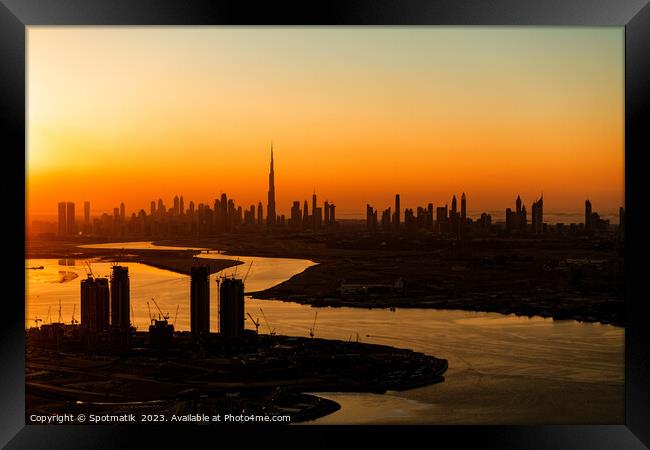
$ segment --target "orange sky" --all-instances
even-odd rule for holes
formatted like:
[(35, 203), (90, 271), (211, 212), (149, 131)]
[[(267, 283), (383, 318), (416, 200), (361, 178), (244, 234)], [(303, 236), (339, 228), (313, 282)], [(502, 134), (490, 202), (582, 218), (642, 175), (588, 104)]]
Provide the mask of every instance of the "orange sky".
[(75, 201), (80, 212), (83, 201), (90, 200), (93, 214), (109, 212), (123, 200), (129, 215), (161, 197), (168, 206), (176, 193), (191, 201), (211, 203), (223, 191), (245, 206), (266, 200), (269, 146), (275, 144), (277, 211), (288, 214), (291, 201), (307, 199), (315, 188), (321, 199), (336, 202), (338, 212), (364, 212), (368, 202), (381, 209), (389, 206), (396, 191), (401, 194), (403, 207), (448, 203), (453, 193), (467, 192), (469, 210), (504, 210), (520, 192), (526, 206), (543, 190), (546, 211), (579, 211), (588, 196), (598, 212), (616, 211), (623, 202), (624, 140), (623, 28), (433, 27), (316, 27), (310, 28), (246, 27), (28, 27), (28, 90), (27, 211), (32, 218), (55, 216), (57, 201)]

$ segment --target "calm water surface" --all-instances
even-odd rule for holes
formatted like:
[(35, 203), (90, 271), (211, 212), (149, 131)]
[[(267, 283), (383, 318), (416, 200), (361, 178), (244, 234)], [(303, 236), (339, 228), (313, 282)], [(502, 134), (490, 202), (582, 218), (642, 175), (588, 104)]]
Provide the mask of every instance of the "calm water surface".
[[(582, 323), (539, 318), (524, 318), (493, 313), (421, 309), (374, 310), (354, 308), (314, 308), (289, 302), (246, 299), (246, 310), (261, 320), (260, 333), (268, 333), (270, 329), (284, 335), (307, 336), (317, 310), (316, 336), (326, 338), (361, 341), (407, 348), (448, 359), (449, 365), (445, 382), (421, 388), (384, 394), (324, 393), (319, 395), (335, 400), (343, 406), (340, 411), (312, 422), (326, 424), (353, 423), (452, 423), (464, 424), (581, 423), (622, 423), (624, 410), (624, 329), (608, 325)], [(80, 281), (87, 275), (81, 260), (34, 259), (26, 261), (26, 267), (44, 266), (43, 270), (26, 270), (27, 280), (26, 326), (32, 326), (34, 318), (57, 321), (60, 301), (62, 319), (69, 324), (73, 311), (79, 320)], [(123, 263), (129, 267), (134, 325), (144, 331), (149, 325), (148, 300), (152, 313), (157, 313), (151, 296), (179, 330), (189, 330), (189, 277), (137, 263)], [(265, 289), (281, 282), (313, 265), (311, 261), (294, 259), (227, 256), (205, 252), (199, 257), (241, 259), (245, 264), (222, 272), (244, 274), (250, 269), (246, 282), (246, 291)], [(216, 275), (211, 275), (211, 330), (216, 331), (218, 317)], [(96, 245), (103, 247), (134, 249), (153, 248), (149, 242)], [(110, 274), (111, 263), (95, 262), (91, 265), (95, 274), (103, 276)], [(264, 311), (268, 324), (263, 320), (260, 308)], [(255, 329), (247, 319), (245, 327)]]

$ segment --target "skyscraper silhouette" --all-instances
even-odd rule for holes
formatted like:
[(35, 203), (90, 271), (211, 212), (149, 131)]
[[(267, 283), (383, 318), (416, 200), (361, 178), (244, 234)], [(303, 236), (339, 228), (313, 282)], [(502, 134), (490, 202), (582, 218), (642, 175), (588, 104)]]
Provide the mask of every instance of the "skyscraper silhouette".
[(625, 210), (623, 207), (619, 207), (619, 234), (620, 238), (624, 238), (625, 228)]
[(532, 205), (531, 224), (532, 231), (535, 235), (537, 232), (537, 202), (533, 201)]
[(539, 200), (533, 202), (532, 213), (532, 224), (531, 222), (533, 233), (538, 234), (543, 233), (543, 193)]
[(466, 219), (466, 196), (464, 192), (463, 191), (461, 198), (461, 219), (463, 223)]
[(450, 229), (451, 235), (459, 236), (460, 232), (459, 228), (460, 224), (459, 216), (457, 208), (457, 199), (454, 193), (451, 204), (451, 210), (449, 214)]
[(191, 292), (190, 311), (190, 321), (191, 333), (196, 335), (209, 333), (210, 300), (209, 279), (209, 268), (205, 266), (191, 267), (191, 279), (190, 288)]
[(110, 282), (111, 312), (111, 325), (115, 328), (124, 330), (128, 330), (130, 323), (130, 287), (128, 271), (128, 267), (115, 265), (112, 269), (112, 274)]
[(514, 215), (511, 209), (512, 208), (506, 208), (505, 217), (506, 226), (506, 230), (507, 232), (511, 232), (514, 226), (513, 221), (513, 217)]
[(330, 219), (330, 212), (329, 203), (330, 202), (326, 201), (324, 203), (324, 210), (323, 215), (324, 215), (323, 219), (324, 223), (326, 226), (329, 225)]
[(66, 234), (71, 236), (76, 234), (75, 211), (75, 204), (72, 202), (67, 202), (66, 207)]
[(228, 338), (239, 336), (244, 332), (244, 316), (245, 312), (244, 305), (244, 285), (241, 279), (225, 278), (221, 282), (219, 300), (219, 331), (222, 336)]
[(401, 218), (400, 217), (400, 195), (396, 193), (395, 200), (395, 209), (393, 221), (393, 225), (395, 229), (399, 228)]
[(319, 228), (320, 222), (319, 224), (320, 221), (318, 217), (320, 208), (317, 207), (317, 197), (314, 190), (314, 192), (312, 196), (312, 228), (315, 229)]
[(271, 156), (269, 178), (268, 202), (267, 209), (267, 225), (272, 226), (276, 224), (276, 211), (275, 198), (274, 175), (273, 145), (271, 143)]
[(543, 192), (538, 202), (537, 220), (538, 222), (538, 233), (543, 233), (544, 231), (543, 209)]
[(292, 227), (300, 229), (302, 225), (302, 215), (300, 209), (300, 202), (298, 201), (294, 201), (291, 209), (291, 213), (290, 224)]
[(215, 214), (219, 219), (221, 223), (221, 227), (226, 230), (228, 230), (229, 217), (228, 204), (228, 198), (226, 193), (222, 193), (220, 198), (220, 202), (217, 206), (215, 201), (215, 206), (219, 211), (215, 210)]
[(67, 230), (66, 223), (66, 203), (64, 202), (59, 202), (58, 205), (58, 234), (59, 236), (63, 236), (65, 235)]
[(445, 204), (445, 207), (437, 207), (436, 210), (436, 228), (438, 233), (442, 233), (446, 232), (447, 212), (447, 207)]
[(92, 332), (101, 332), (108, 329), (109, 321), (109, 284), (107, 278), (94, 278), (89, 275), (87, 279), (81, 281), (81, 325), (85, 327)]
[(518, 194), (515, 204), (516, 206), (514, 213), (513, 211), (512, 224), (512, 229), (514, 229), (522, 232), (526, 232), (526, 220), (525, 216), (526, 214), (525, 207), (522, 202), (520, 195)]
[(303, 213), (303, 217), (302, 224), (303, 228), (307, 228), (310, 227), (309, 220), (309, 215), (308, 204), (307, 200), (304, 200)]

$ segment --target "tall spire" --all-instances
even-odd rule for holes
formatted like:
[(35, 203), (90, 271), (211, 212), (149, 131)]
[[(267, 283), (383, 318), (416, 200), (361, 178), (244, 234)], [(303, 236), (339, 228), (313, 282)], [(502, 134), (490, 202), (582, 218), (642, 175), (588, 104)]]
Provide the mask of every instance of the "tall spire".
[(273, 144), (271, 141), (271, 156), (269, 178), (268, 202), (267, 205), (267, 225), (272, 226), (276, 224), (275, 196), (274, 177), (274, 171), (273, 148)]

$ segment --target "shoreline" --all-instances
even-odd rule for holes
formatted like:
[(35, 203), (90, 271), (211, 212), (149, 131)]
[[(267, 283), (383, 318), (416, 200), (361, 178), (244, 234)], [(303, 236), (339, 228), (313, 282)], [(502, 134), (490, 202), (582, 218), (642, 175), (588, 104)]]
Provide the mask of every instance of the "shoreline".
[[(207, 266), (209, 270), (209, 274), (213, 274), (219, 272), (228, 268), (243, 264), (243, 262), (229, 259), (209, 259), (190, 257), (160, 257), (156, 258), (156, 254), (152, 257), (148, 255), (129, 258), (122, 258), (119, 262), (136, 262), (160, 269), (170, 271), (189, 276), (191, 275), (191, 268), (198, 265)], [(103, 257), (102, 261), (111, 261), (115, 259), (111, 257)]]
[(573, 314), (562, 312), (553, 313), (549, 311), (536, 309), (530, 306), (523, 307), (483, 307), (475, 305), (465, 305), (448, 300), (444, 301), (428, 302), (409, 301), (404, 302), (351, 301), (323, 298), (289, 298), (285, 297), (277, 298), (272, 295), (265, 295), (263, 291), (245, 293), (255, 300), (268, 300), (302, 304), (317, 308), (346, 308), (369, 309), (424, 309), (494, 313), (505, 316), (514, 315), (518, 317), (531, 317), (550, 318), (557, 321), (571, 320), (582, 323), (595, 323), (625, 328), (624, 322), (612, 321), (606, 318), (598, 318), (580, 313)]
[[(200, 247), (219, 250), (224, 257), (240, 256), (308, 259), (317, 264), (266, 290), (245, 293), (257, 299), (270, 299), (322, 307), (383, 308), (417, 308), (491, 312), (509, 315), (550, 318), (625, 327), (625, 306), (622, 296), (622, 272), (614, 266), (605, 270), (589, 267), (576, 269), (562, 265), (562, 258), (570, 257), (589, 261), (596, 258), (617, 259), (612, 250), (595, 248), (582, 242), (576, 244), (577, 249), (555, 242), (539, 247), (539, 242), (506, 241), (477, 242), (477, 251), (467, 253), (464, 249), (454, 249), (453, 244), (443, 243), (433, 251), (403, 250), (355, 250), (324, 245), (304, 237), (288, 245), (285, 238), (268, 239), (235, 235), (218, 238), (202, 239), (162, 239), (151, 241), (153, 245)], [(162, 261), (171, 254), (181, 254), (186, 262), (194, 262), (198, 250), (127, 250), (155, 267), (172, 270)], [(344, 281), (355, 286), (381, 284), (385, 292), (361, 295), (357, 292), (347, 296), (341, 290)], [(116, 257), (117, 249), (81, 249), (67, 243), (68, 256), (83, 250), (101, 257)], [(216, 264), (211, 273), (242, 263), (231, 259), (200, 259)], [(408, 293), (398, 292), (388, 286), (400, 277), (406, 278)], [(189, 268), (184, 273), (177, 263), (175, 271), (188, 274)]]
[(84, 248), (77, 245), (73, 246), (69, 245), (59, 245), (59, 248), (32, 250), (27, 252), (26, 259), (72, 259), (79, 260), (96, 259), (103, 262), (132, 262), (144, 264), (152, 267), (190, 276), (192, 266), (200, 265), (209, 267), (209, 273), (213, 274), (228, 268), (243, 264), (243, 262), (228, 258), (219, 259), (195, 258), (202, 251), (198, 250), (140, 249), (116, 249), (94, 248)]

